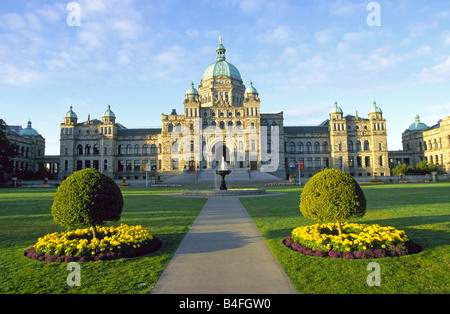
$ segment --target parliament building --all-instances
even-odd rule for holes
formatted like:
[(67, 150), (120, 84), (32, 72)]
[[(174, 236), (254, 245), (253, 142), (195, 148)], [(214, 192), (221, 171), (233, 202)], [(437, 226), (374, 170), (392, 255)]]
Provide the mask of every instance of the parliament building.
[(164, 181), (190, 172), (194, 180), (206, 175), (224, 163), (229, 168), (250, 178), (260, 172), (283, 181), (293, 175), (308, 178), (325, 168), (338, 168), (356, 177), (372, 178), (390, 175), (387, 141), (386, 121), (380, 108), (375, 102), (368, 106), (368, 116), (346, 115), (336, 102), (330, 105), (330, 111), (321, 125), (303, 126), (284, 126), (283, 112), (264, 113), (260, 111), (261, 98), (252, 81), (246, 87), (238, 69), (225, 58), (226, 50), (221, 41), (216, 51), (216, 60), (206, 68), (196, 89), (192, 82), (184, 96), (182, 111), (173, 109), (170, 114), (161, 114), (161, 128), (130, 129), (119, 123), (119, 119), (108, 105), (101, 119), (89, 119), (80, 122), (72, 107), (65, 115), (61, 125), (59, 179), (64, 179), (75, 171), (87, 168), (94, 168), (116, 179), (129, 182), (145, 180), (149, 176), (155, 180)]

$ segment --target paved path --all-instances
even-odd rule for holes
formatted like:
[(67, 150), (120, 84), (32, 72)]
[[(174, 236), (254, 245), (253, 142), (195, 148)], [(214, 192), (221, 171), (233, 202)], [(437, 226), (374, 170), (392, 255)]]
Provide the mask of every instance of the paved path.
[(238, 198), (234, 197), (213, 197), (208, 199), (188, 233), (165, 270), (155, 285), (151, 293), (174, 294), (285, 294), (297, 292), (273, 255), (250, 217)]

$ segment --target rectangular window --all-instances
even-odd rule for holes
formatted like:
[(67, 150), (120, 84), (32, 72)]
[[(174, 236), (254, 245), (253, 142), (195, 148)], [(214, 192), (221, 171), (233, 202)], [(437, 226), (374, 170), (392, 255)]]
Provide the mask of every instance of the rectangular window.
[(118, 163), (118, 171), (121, 172), (124, 170), (124, 165), (123, 161), (119, 160)]
[(178, 164), (178, 160), (179, 159), (175, 158), (173, 159), (172, 160), (172, 168), (174, 169), (178, 169), (179, 165)]
[(349, 156), (349, 160), (348, 161), (349, 167), (354, 167), (354, 156)]
[(370, 167), (370, 158), (371, 157), (367, 156), (365, 158), (365, 165), (366, 167)]
[(81, 160), (77, 160), (77, 170), (82, 170), (82, 161)]
[(127, 171), (131, 171), (132, 169), (132, 164), (131, 160), (127, 160), (126, 163), (126, 169)]
[(362, 158), (361, 156), (357, 156), (356, 161), (357, 168), (358, 167), (362, 167)]
[(139, 160), (135, 160), (134, 163), (134, 171), (140, 171), (141, 167), (140, 169), (140, 162)]
[(307, 157), (306, 160), (306, 168), (312, 168), (312, 157)]
[(315, 157), (314, 167), (317, 168), (321, 168), (321, 158), (319, 157)]

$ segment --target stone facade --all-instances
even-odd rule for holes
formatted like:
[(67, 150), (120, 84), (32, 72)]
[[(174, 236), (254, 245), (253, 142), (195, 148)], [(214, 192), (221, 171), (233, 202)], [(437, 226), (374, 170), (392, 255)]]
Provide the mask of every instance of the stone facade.
[(18, 146), (18, 156), (13, 159), (13, 171), (17, 176), (21, 172), (26, 172), (35, 173), (44, 168), (45, 164), (45, 139), (37, 131), (32, 128), (32, 123), (30, 120), (25, 129), (20, 126), (8, 126), (7, 139)]
[(197, 90), (192, 83), (185, 95), (182, 115), (173, 109), (171, 114), (161, 114), (161, 129), (128, 129), (116, 121), (115, 115), (108, 106), (101, 121), (96, 119), (78, 123), (78, 117), (71, 109), (67, 112), (61, 125), (60, 176), (61, 181), (74, 171), (89, 167), (97, 169), (118, 180), (142, 180), (148, 174), (161, 180), (188, 171), (212, 171), (224, 162), (231, 168), (267, 172), (286, 180), (290, 174), (298, 175), (298, 162), (303, 163), (301, 177), (309, 177), (325, 168), (338, 168), (357, 176), (389, 176), (386, 123), (381, 110), (375, 103), (370, 110), (368, 119), (350, 115), (344, 116), (342, 110), (335, 104), (330, 113), (328, 119), (318, 126), (284, 126), (283, 112), (273, 113), (260, 113), (260, 95), (251, 82), (248, 87), (244, 85), (239, 72), (225, 57), (225, 48), (220, 44), (217, 50), (217, 60), (205, 70)]
[(396, 152), (389, 152), (391, 167), (394, 167), (399, 164), (403, 163), (414, 167), (421, 161), (426, 160), (431, 163), (433, 163), (440, 167), (442, 172), (443, 171), (450, 173), (450, 117), (440, 121), (436, 124), (430, 127), (421, 122), (419, 116), (416, 116), (415, 123), (411, 124), (409, 128), (402, 133), (402, 138), (403, 150)]
[(450, 173), (450, 116), (443, 120), (440, 120), (437, 124), (433, 126), (428, 130), (423, 132), (423, 137), (425, 152), (424, 152), (426, 160), (439, 166), (448, 173)]

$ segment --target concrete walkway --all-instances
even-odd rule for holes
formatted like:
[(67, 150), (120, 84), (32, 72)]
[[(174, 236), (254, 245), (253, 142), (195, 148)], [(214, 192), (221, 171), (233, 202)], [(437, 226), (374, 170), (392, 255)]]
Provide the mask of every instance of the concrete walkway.
[(297, 292), (273, 255), (250, 217), (238, 198), (234, 197), (213, 197), (208, 199), (185, 238), (152, 290), (151, 294), (296, 294)]

